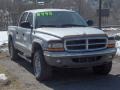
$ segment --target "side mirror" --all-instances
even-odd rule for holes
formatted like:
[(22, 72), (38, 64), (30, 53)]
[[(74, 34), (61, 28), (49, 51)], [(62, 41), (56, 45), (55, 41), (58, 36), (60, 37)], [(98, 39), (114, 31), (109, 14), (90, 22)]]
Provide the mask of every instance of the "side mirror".
[(21, 27), (26, 28), (31, 28), (31, 26), (29, 22), (21, 22), (20, 25)]
[(88, 27), (89, 26), (93, 26), (94, 24), (95, 23), (91, 20), (87, 20)]

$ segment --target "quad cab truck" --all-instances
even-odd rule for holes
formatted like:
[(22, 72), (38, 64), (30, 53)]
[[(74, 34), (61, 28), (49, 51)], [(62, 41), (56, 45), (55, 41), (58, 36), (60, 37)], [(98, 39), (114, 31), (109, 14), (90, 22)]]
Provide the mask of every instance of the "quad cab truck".
[(106, 75), (111, 71), (112, 65), (112, 61), (116, 53), (115, 42), (114, 38), (110, 37), (107, 36), (102, 30), (95, 28), (90, 27), (93, 23), (91, 20), (85, 21), (77, 12), (69, 10), (63, 9), (36, 9), (34, 10), (30, 10), (23, 12), (19, 20), (18, 25), (19, 26), (9, 26), (8, 29), (8, 36), (9, 38), (8, 43), (10, 56), (12, 60), (19, 60), (20, 57), (23, 57), (31, 61), (32, 64), (34, 69), (34, 73), (36, 78), (41, 81), (46, 80), (51, 77), (53, 68), (82, 68), (86, 68), (90, 67), (92, 68), (94, 73), (97, 74)]

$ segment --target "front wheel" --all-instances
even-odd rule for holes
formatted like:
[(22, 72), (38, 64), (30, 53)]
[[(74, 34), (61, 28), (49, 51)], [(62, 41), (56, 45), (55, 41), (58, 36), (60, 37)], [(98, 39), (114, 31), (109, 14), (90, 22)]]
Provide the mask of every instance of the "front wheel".
[(103, 65), (93, 67), (93, 71), (95, 74), (104, 75), (108, 75), (112, 68), (112, 62), (113, 61), (109, 62), (102, 64)]
[(33, 59), (34, 72), (36, 79), (40, 81), (47, 80), (51, 77), (51, 67), (46, 63), (43, 55), (42, 50), (39, 50), (35, 51)]

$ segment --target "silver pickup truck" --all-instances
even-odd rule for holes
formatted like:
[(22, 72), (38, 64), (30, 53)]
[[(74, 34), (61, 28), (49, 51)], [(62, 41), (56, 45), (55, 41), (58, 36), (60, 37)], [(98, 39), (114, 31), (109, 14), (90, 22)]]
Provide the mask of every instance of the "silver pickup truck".
[(53, 68), (85, 68), (92, 67), (94, 72), (97, 74), (107, 75), (111, 70), (112, 66), (112, 60), (116, 53), (115, 42), (114, 38), (108, 37), (103, 31), (96, 28), (89, 27), (94, 23), (90, 20), (86, 22), (77, 12), (69, 10), (61, 9), (38, 9), (34, 10), (31, 10), (23, 12), (21, 16), (19, 21), (18, 26), (9, 26), (8, 29), (8, 34), (9, 38), (8, 43), (10, 55), (12, 60), (19, 60), (21, 56), (29, 60), (30, 60), (34, 68), (34, 73), (37, 79), (40, 80), (45, 80), (49, 78), (51, 76)]

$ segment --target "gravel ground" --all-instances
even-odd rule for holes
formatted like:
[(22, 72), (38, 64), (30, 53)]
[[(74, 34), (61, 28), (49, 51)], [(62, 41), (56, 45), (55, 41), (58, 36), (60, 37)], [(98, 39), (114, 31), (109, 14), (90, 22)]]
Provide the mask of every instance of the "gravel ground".
[[(5, 57), (0, 58), (0, 65), (4, 66), (10, 74), (16, 78), (20, 85), (19, 85), (21, 89), (19, 90), (115, 90), (120, 90), (120, 57), (116, 57), (113, 62), (113, 68), (111, 72), (108, 76), (99, 76), (93, 75), (92, 71), (90, 70), (79, 70), (81, 71), (73, 70), (61, 70), (54, 72), (53, 78), (49, 81), (39, 82), (35, 79), (31, 65), (26, 61), (22, 59), (18, 61), (19, 60), (13, 61), (11, 61), (10, 58), (5, 56)], [(6, 90), (12, 90), (7, 88)], [(20, 89), (16, 89), (14, 90), (18, 90)]]

